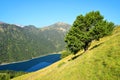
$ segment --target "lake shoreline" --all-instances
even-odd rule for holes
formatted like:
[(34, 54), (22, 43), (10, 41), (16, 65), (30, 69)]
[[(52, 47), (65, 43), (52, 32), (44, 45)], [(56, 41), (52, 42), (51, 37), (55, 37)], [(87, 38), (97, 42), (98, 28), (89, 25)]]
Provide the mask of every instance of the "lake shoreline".
[(53, 53), (51, 54), (45, 55), (35, 58), (28, 60), (26, 60), (18, 62), (13, 62), (8, 64), (0, 65), (0, 70), (9, 70), (18, 71), (31, 72), (39, 70), (48, 66), (54, 63), (55, 62), (60, 60), (61, 58), (60, 59), (61, 54), (59, 53), (55, 53), (57, 54)]
[(56, 52), (58, 53), (50, 53), (42, 55), (37, 57), (33, 57), (30, 59), (25, 60), (21, 61), (14, 62), (6, 63), (1, 63), (0, 66), (5, 65), (13, 64), (16, 63), (20, 63), (28, 61), (42, 57), (54, 54), (60, 54), (60, 52)]

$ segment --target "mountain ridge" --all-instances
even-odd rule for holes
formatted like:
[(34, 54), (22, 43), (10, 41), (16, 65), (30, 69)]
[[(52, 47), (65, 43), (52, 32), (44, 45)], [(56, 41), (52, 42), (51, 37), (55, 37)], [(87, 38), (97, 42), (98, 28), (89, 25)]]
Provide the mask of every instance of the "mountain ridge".
[[(67, 32), (64, 32), (60, 30), (56, 30), (57, 25), (53, 26), (55, 27), (50, 26), (52, 27), (48, 30), (46, 30), (42, 31), (41, 28), (38, 28), (33, 25), (30, 25), (22, 27), (18, 25), (5, 23), (1, 23), (0, 26), (0, 56), (1, 54), (0, 59), (0, 63), (5, 63), (19, 61), (33, 58), (38, 56), (47, 54), (52, 53), (58, 52), (64, 49), (65, 47), (64, 37), (66, 33)], [(69, 28), (70, 28), (70, 25), (66, 26)], [(25, 56), (23, 55), (28, 54)], [(62, 25), (61, 27), (63, 27)]]
[(45, 30), (52, 29), (59, 30), (65, 32), (63, 31), (68, 31), (69, 30), (69, 26), (70, 26), (72, 25), (65, 23), (61, 22), (57, 22), (51, 25), (47, 26), (46, 26), (42, 28), (40, 28), (43, 32)]

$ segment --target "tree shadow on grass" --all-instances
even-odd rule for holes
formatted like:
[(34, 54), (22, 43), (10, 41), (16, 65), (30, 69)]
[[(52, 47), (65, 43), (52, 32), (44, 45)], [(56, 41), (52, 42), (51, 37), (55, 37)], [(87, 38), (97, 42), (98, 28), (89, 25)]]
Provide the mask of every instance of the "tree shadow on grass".
[(90, 50), (94, 49), (103, 44), (103, 43), (103, 42), (96, 45), (89, 49)]
[[(82, 53), (78, 55), (74, 55), (71, 59), (67, 60), (70, 61), (76, 59), (78, 57), (83, 55), (83, 54), (87, 51), (83, 52)], [(90, 50), (91, 50), (98, 47), (99, 46), (103, 44), (103, 43), (103, 42), (96, 45), (89, 49)]]
[(69, 61), (73, 60), (80, 56), (81, 56), (86, 52), (82, 52), (82, 53), (78, 55), (74, 55), (72, 58), (67, 61)]

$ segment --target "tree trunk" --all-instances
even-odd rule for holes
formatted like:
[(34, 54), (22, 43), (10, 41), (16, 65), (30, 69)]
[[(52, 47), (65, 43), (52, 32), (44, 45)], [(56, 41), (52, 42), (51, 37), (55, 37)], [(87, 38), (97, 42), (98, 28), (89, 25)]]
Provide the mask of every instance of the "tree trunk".
[(86, 52), (88, 50), (89, 44), (90, 43), (86, 42), (84, 48), (84, 52)]

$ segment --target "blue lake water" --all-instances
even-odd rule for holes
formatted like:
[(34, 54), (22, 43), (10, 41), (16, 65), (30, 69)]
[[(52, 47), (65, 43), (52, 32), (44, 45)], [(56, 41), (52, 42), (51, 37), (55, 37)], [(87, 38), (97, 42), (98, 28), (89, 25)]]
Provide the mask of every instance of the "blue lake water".
[(60, 54), (52, 54), (50, 55), (44, 56), (37, 58), (22, 62), (8, 64), (4, 65), (0, 65), (0, 70), (8, 70), (21, 71), (30, 72), (37, 71), (38, 70), (46, 67), (59, 60), (60, 60)]

